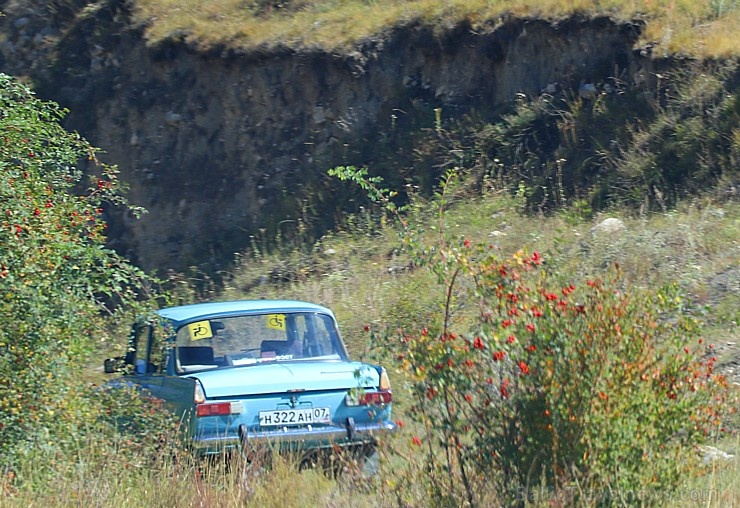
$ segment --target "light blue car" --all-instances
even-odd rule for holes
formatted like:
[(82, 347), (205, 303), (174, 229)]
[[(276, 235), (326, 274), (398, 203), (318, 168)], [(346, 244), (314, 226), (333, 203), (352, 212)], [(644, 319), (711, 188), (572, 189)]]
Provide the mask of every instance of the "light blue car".
[[(158, 398), (182, 418), (186, 439), (202, 455), (212, 454), (231, 449), (251, 448), (258, 443), (275, 443), (280, 449), (317, 450), (338, 446), (349, 447), (366, 455), (372, 452), (380, 435), (395, 430), (396, 426), (391, 420), (392, 392), (387, 372), (380, 366), (350, 361), (332, 312), (324, 307), (305, 302), (281, 300), (258, 300), (197, 304), (161, 309), (155, 318), (141, 320), (134, 325), (126, 357), (119, 359), (129, 366), (126, 374), (116, 381), (139, 385)], [(115, 360), (106, 360), (105, 372), (115, 372)]]

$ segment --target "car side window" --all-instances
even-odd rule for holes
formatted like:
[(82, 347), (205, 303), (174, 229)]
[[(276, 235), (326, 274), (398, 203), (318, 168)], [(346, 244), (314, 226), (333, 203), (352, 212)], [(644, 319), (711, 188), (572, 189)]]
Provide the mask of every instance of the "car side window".
[(149, 344), (149, 355), (148, 364), (153, 367), (153, 372), (157, 373), (165, 371), (165, 352), (164, 331), (161, 326), (150, 325)]
[(133, 332), (132, 339), (133, 357), (131, 362), (134, 368), (134, 373), (140, 375), (160, 372), (163, 370), (164, 354), (162, 335), (162, 331), (159, 327), (148, 324), (137, 327)]
[(304, 355), (306, 357), (315, 357), (336, 354), (333, 337), (335, 333), (333, 322), (328, 316), (317, 314), (301, 314), (296, 321), (296, 327), (299, 334), (302, 338)]

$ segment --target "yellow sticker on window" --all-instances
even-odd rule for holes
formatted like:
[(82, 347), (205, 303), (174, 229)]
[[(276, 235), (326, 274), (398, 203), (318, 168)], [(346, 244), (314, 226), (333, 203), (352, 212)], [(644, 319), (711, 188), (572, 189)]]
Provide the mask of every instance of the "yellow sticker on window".
[(285, 320), (285, 314), (272, 314), (267, 316), (267, 328), (272, 329), (278, 330), (285, 331), (286, 327)]
[(187, 326), (189, 334), (191, 340), (194, 341), (211, 338), (213, 335), (209, 320), (198, 322), (192, 323)]

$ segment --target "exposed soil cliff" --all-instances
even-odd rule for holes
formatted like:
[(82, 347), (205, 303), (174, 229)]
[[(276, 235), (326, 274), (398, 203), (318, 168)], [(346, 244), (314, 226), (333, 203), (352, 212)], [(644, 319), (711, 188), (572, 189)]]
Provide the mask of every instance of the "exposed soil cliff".
[(557, 23), (531, 19), (495, 20), (484, 30), (473, 31), (463, 23), (440, 34), (418, 24), (397, 27), (346, 54), (288, 48), (247, 54), (224, 48), (200, 52), (176, 39), (154, 48), (147, 45), (142, 27), (132, 26), (125, 0), (93, 3), (85, 16), (73, 18), (57, 12), (54, 19), (32, 10), (25, 1), (0, 3), (7, 16), (0, 19), (0, 72), (32, 78), (39, 95), (71, 109), (67, 124), (106, 152), (105, 161), (116, 164), (131, 188), (129, 200), (150, 210), (141, 220), (113, 216), (112, 243), (146, 269), (183, 269), (191, 265), (220, 267), (262, 231), (294, 234), (298, 223), (318, 230), (328, 225), (348, 196), (339, 195), (325, 169), (342, 164), (368, 165), (376, 172), (396, 173), (413, 172), (412, 161), (395, 158), (395, 145), (411, 131), (435, 126), (435, 109), (440, 108), (442, 122), (471, 111), (490, 119), (519, 93), (535, 96), (554, 83), (577, 89), (580, 83), (604, 83), (615, 77), (630, 83), (650, 77), (648, 60), (633, 48), (641, 27), (606, 19), (570, 18)]

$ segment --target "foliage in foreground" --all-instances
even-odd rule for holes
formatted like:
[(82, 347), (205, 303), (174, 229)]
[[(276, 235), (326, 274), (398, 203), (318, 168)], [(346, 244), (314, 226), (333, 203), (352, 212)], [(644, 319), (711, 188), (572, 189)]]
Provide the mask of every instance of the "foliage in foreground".
[[(115, 439), (117, 418), (111, 418), (111, 404), (137, 412), (137, 396), (121, 391), (111, 395), (85, 382), (81, 372), (87, 361), (108, 339), (111, 328), (126, 309), (146, 305), (151, 279), (104, 246), (103, 207), (123, 203), (115, 169), (97, 163), (95, 149), (77, 135), (66, 131), (59, 124), (65, 113), (55, 104), (38, 100), (30, 89), (6, 75), (0, 75), (0, 314), (4, 319), (0, 332), (0, 466), (11, 473), (22, 455), (41, 454), (47, 458), (43, 463), (51, 469), (54, 462), (93, 434), (97, 440)], [(128, 428), (141, 438), (151, 432), (145, 424)], [(87, 164), (91, 182), (87, 189), (82, 180), (81, 163)]]
[[(393, 330), (378, 339), (381, 351), (393, 351), (413, 398), (407, 413), (423, 431), (411, 441), (425, 454), (427, 494), (442, 505), (481, 504), (480, 492), (497, 492), (510, 503), (527, 501), (535, 489), (545, 487), (566, 504), (584, 504), (653, 502), (661, 496), (635, 498), (636, 493), (669, 493), (701, 470), (695, 446), (720, 432), (727, 409), (735, 406), (725, 377), (715, 374), (712, 346), (703, 343), (696, 318), (684, 312), (681, 296), (674, 286), (656, 289), (627, 286), (616, 270), (575, 285), (553, 264), (543, 265), (543, 257), (537, 252), (502, 258), (493, 245), (474, 246), (468, 239), (453, 241), (441, 233), (435, 245), (420, 243), (418, 233), (407, 225), (404, 240), (417, 264), (428, 268), (438, 278), (440, 318), (420, 330)], [(344, 166), (330, 171), (331, 175), (358, 182), (375, 199), (389, 204), (390, 195), (377, 178), (368, 178), (366, 171)], [(444, 224), (444, 194), (440, 194), (440, 229)]]

